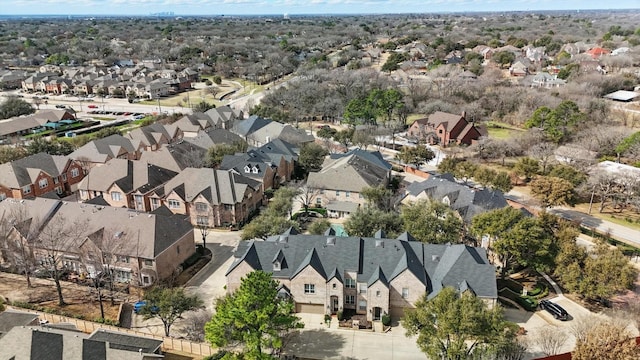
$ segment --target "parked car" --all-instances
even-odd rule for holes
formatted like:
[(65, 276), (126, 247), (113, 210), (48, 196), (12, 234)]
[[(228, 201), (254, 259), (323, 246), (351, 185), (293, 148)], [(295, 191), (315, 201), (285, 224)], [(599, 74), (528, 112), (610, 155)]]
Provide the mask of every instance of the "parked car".
[(540, 308), (548, 312), (553, 315), (555, 319), (565, 321), (569, 319), (569, 315), (566, 310), (559, 305), (548, 300), (541, 300), (539, 304)]
[(99, 107), (96, 105), (90, 104), (92, 105), (88, 105), (88, 108), (94, 109)]
[[(134, 311), (137, 315), (140, 312), (143, 307), (147, 306), (147, 302), (143, 300), (141, 301), (139, 301), (134, 304)], [(152, 306), (151, 308), (151, 312), (154, 313), (158, 311), (160, 309), (156, 306)]]
[(54, 106), (57, 108), (64, 109), (66, 108), (66, 105), (61, 104), (58, 104)]

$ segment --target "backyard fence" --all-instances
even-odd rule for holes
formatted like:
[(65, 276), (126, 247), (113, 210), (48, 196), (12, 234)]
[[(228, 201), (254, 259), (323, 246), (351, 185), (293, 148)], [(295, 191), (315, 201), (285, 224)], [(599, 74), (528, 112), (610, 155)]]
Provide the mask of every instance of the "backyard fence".
[(162, 347), (162, 351), (173, 350), (196, 355), (206, 356), (216, 354), (216, 349), (205, 343), (198, 343), (180, 339), (142, 332), (134, 330), (74, 318), (32, 310), (27, 310), (10, 306), (6, 308), (37, 314), (41, 321), (45, 321), (51, 323), (64, 323), (73, 324), (78, 330), (89, 334), (99, 329), (125, 333), (137, 336), (151, 338), (163, 341)]

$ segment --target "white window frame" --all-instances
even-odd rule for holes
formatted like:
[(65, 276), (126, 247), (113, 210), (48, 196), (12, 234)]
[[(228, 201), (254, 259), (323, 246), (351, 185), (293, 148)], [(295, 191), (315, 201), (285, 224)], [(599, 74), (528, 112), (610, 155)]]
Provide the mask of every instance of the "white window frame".
[(409, 296), (409, 288), (402, 288), (402, 297), (403, 299), (407, 299)]
[(38, 183), (40, 189), (44, 189), (45, 188), (49, 185), (48, 180), (49, 179), (44, 178), (42, 179), (40, 179)]
[(361, 311), (366, 311), (367, 307), (367, 301), (365, 300), (359, 300), (358, 303), (358, 310)]
[(72, 168), (71, 171), (71, 177), (73, 178), (78, 177), (80, 172), (79, 172), (78, 168)]
[(358, 283), (358, 292), (361, 294), (366, 294), (367, 292), (368, 287), (367, 283)]
[(281, 262), (277, 260), (273, 262), (273, 271), (281, 271)]
[(313, 295), (316, 293), (315, 290), (315, 284), (304, 284), (304, 293), (307, 295)]
[(26, 194), (30, 194), (31, 192), (31, 187), (32, 186), (28, 185), (22, 188), (23, 193)]
[(196, 211), (200, 212), (204, 212), (208, 211), (208, 207), (207, 203), (203, 202), (196, 202), (195, 205)]
[(113, 201), (122, 201), (122, 193), (121, 193), (117, 191), (114, 191), (110, 193), (111, 199)]
[(169, 208), (171, 209), (175, 209), (180, 208), (180, 201), (173, 199), (169, 199), (167, 202)]

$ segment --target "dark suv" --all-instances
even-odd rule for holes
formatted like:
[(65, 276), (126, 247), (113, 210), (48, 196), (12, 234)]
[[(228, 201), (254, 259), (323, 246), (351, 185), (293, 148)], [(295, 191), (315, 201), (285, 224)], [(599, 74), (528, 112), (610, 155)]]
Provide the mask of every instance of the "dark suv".
[(560, 320), (565, 321), (569, 319), (569, 315), (566, 310), (559, 305), (551, 302), (552, 301), (546, 300), (542, 300), (539, 304), (540, 308), (545, 310), (555, 317), (553, 318)]

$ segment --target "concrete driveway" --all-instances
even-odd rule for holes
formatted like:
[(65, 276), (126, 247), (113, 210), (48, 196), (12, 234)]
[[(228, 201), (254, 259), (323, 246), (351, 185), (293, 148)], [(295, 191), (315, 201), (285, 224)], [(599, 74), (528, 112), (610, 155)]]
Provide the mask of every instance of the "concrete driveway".
[[(204, 302), (207, 310), (213, 311), (215, 299), (227, 293), (225, 289), (226, 281), (225, 274), (233, 261), (233, 252), (240, 240), (241, 232), (235, 231), (212, 231), (208, 234), (206, 247), (212, 252), (212, 260), (202, 269), (186, 283), (185, 290), (191, 294), (197, 294)], [(202, 244), (201, 240), (196, 243)], [(195, 238), (199, 238), (198, 233)]]
[(575, 345), (576, 337), (572, 334), (571, 327), (575, 320), (583, 317), (598, 316), (575, 302), (563, 296), (548, 299), (560, 305), (569, 313), (570, 317), (569, 321), (563, 321), (557, 320), (545, 310), (539, 310), (533, 313), (521, 310), (509, 309), (504, 309), (505, 319), (516, 323), (527, 331), (525, 337), (528, 347), (525, 359), (533, 359), (545, 356), (542, 352), (540, 346), (536, 343), (536, 339), (539, 334), (553, 328), (559, 329), (562, 333), (566, 334), (567, 339), (561, 349), (560, 353), (573, 351)]
[(404, 328), (395, 325), (389, 332), (379, 333), (363, 330), (341, 329), (337, 328), (337, 320), (333, 319), (330, 327), (324, 324), (322, 315), (301, 313), (297, 314), (305, 324), (305, 328), (290, 339), (285, 348), (284, 354), (292, 354), (304, 359), (347, 359), (351, 360), (360, 359), (364, 360), (387, 359), (405, 360), (426, 359), (426, 355), (418, 348), (415, 337), (406, 337)]

